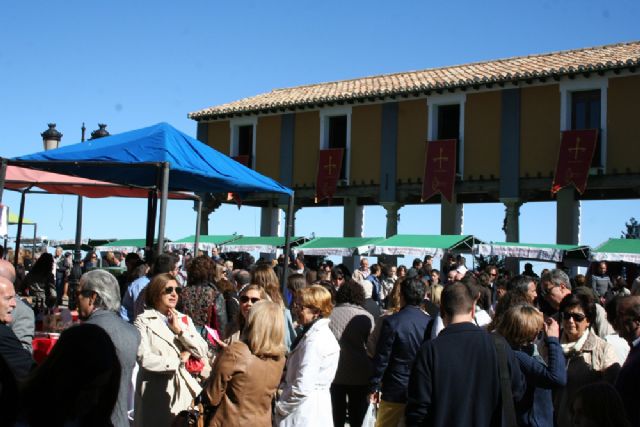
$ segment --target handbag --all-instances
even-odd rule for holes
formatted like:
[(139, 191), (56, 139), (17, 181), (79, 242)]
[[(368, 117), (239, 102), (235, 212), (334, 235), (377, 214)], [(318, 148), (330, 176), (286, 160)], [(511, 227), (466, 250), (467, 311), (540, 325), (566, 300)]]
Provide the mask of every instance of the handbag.
[[(189, 359), (185, 363), (185, 369), (191, 374), (200, 374), (204, 367), (204, 362), (200, 358), (190, 355)], [(187, 316), (183, 316), (181, 320), (188, 327), (189, 324)]]
[(191, 403), (188, 409), (180, 411), (172, 423), (172, 427), (204, 427), (205, 425), (204, 407), (202, 403), (198, 402), (194, 399)]

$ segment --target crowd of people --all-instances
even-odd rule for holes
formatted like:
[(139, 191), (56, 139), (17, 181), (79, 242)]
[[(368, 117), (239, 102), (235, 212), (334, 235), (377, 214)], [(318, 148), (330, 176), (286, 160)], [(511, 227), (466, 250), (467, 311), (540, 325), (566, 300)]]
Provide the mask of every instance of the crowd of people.
[[(106, 263), (126, 265), (126, 270), (118, 279), (108, 271), (92, 268), (92, 257), (74, 292), (68, 293), (64, 255), (57, 249), (55, 254), (41, 254), (22, 278), (11, 263), (0, 259), (0, 425), (34, 426), (182, 426), (195, 416), (209, 426), (359, 426), (375, 422), (375, 426), (640, 426), (640, 297), (640, 287), (608, 275), (606, 263), (599, 263), (592, 275), (571, 277), (562, 269), (544, 270), (538, 277), (529, 263), (521, 275), (512, 275), (491, 264), (475, 271), (468, 268), (464, 257), (448, 257), (437, 270), (431, 257), (415, 259), (410, 267), (372, 264), (365, 257), (356, 269), (327, 261), (314, 270), (306, 266), (304, 255), (270, 261), (233, 263), (216, 252), (193, 257), (168, 252), (146, 261), (136, 254), (118, 255)], [(35, 325), (34, 310), (23, 300), (25, 295), (52, 310), (69, 294), (74, 296), (80, 323), (63, 331), (48, 357), (39, 366), (34, 362), (31, 345)]]

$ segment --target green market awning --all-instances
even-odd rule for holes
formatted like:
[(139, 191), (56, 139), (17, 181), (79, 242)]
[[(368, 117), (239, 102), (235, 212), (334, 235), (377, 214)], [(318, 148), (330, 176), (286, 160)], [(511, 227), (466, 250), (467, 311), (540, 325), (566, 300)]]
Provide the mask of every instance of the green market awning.
[(622, 261), (636, 264), (640, 264), (640, 239), (610, 239), (599, 246), (591, 252), (591, 261)]
[(562, 262), (566, 258), (587, 259), (589, 255), (589, 246), (557, 244), (516, 243), (514, 242), (494, 242), (492, 243), (474, 245), (473, 250), (473, 255), (490, 256), (497, 256), (512, 257), (524, 259), (553, 262)]
[[(243, 236), (235, 235), (201, 235), (199, 240), (198, 249), (208, 251), (214, 248), (218, 248), (223, 244), (237, 239)], [(169, 243), (165, 245), (165, 250), (183, 249), (185, 248), (193, 250), (195, 243), (195, 235), (191, 235)]]
[(318, 237), (297, 247), (296, 250), (301, 251), (306, 255), (344, 256), (364, 255), (368, 253), (371, 248), (385, 238), (379, 237)]
[[(283, 248), (285, 245), (285, 237), (269, 236), (262, 236), (256, 237), (244, 236), (235, 240), (222, 244), (220, 248), (221, 252), (251, 252), (255, 251), (265, 253), (277, 253), (277, 250)], [(292, 246), (304, 239), (303, 237), (291, 237), (291, 242)]]
[(144, 249), (146, 243), (146, 239), (142, 238), (143, 239), (122, 239), (111, 242), (102, 246), (96, 246), (94, 249), (101, 252), (116, 251), (136, 252), (140, 249)]
[(469, 235), (395, 235), (376, 244), (373, 250), (373, 255), (400, 255), (424, 258), (425, 256), (430, 255), (433, 257), (442, 257), (447, 251), (464, 252), (471, 252), (474, 243), (481, 242), (473, 236)]
[[(15, 213), (10, 211), (8, 217), (8, 224), (10, 225), (14, 225), (19, 223), (19, 215)], [(35, 221), (25, 218), (23, 218), (23, 224), (26, 225), (34, 225)]]

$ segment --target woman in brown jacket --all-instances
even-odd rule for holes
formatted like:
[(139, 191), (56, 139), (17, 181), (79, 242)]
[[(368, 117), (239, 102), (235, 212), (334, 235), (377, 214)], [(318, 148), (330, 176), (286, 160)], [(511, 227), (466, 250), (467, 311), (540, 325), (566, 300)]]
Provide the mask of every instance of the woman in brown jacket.
[(285, 363), (284, 330), (284, 320), (281, 307), (276, 303), (268, 301), (259, 301), (251, 308), (240, 340), (228, 345), (215, 363), (212, 376), (205, 389), (212, 404), (218, 408), (208, 426), (240, 426), (271, 427), (271, 403), (277, 389)]

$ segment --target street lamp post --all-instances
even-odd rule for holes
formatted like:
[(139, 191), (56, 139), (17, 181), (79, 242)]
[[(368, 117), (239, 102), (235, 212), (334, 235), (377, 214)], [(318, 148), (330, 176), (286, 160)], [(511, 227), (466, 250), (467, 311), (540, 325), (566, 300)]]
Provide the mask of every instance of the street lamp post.
[[(82, 221), (83, 203), (83, 197), (79, 195), (77, 198), (77, 207), (75, 245), (74, 251), (73, 266), (69, 276), (68, 285), (68, 306), (71, 310), (75, 309), (76, 302), (75, 299), (76, 290), (82, 275), (81, 260)], [(99, 124), (99, 128), (91, 133), (91, 140), (111, 135), (106, 129), (107, 124)], [(85, 142), (85, 136), (86, 128), (83, 122), (81, 129), (81, 142)]]
[(44, 149), (46, 151), (58, 148), (60, 142), (63, 134), (59, 132), (56, 128), (56, 123), (49, 123), (48, 126), (49, 128), (45, 131), (40, 134), (43, 139), (43, 143)]

